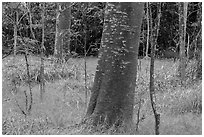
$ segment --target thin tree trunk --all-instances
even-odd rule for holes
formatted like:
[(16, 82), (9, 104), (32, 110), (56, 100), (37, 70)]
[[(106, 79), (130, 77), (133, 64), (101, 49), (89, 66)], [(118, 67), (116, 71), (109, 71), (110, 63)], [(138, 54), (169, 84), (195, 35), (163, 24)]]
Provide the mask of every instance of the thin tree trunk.
[(29, 15), (28, 13), (29, 23), (30, 29), (32, 36), (33, 39), (37, 39), (35, 37), (35, 35), (32, 28), (32, 21), (31, 8), (29, 1), (28, 4), (28, 11)]
[(69, 32), (68, 35), (68, 39), (67, 37), (68, 43), (67, 47), (68, 45), (68, 55), (71, 56), (71, 52), (70, 43), (71, 38), (70, 40), (71, 34), (71, 16), (72, 18), (71, 11), (71, 7), (72, 5), (70, 1), (67, 5), (68, 5), (68, 18), (69, 16), (68, 20), (68, 24), (67, 22)]
[[(183, 33), (184, 37), (184, 46), (185, 44), (186, 34), (187, 20), (188, 4), (188, 2), (184, 2), (184, 35)], [(184, 49), (184, 51), (185, 51), (185, 50)]]
[[(88, 47), (86, 47), (87, 41), (87, 19), (85, 19), (84, 30), (84, 36), (85, 34), (84, 43), (84, 67), (85, 81), (84, 80), (85, 84), (85, 104), (87, 108), (87, 103), (88, 105), (87, 101), (88, 102), (87, 100), (88, 96), (87, 87), (87, 69), (86, 58), (87, 52), (86, 48)], [(85, 3), (85, 9), (86, 7), (85, 11), (87, 11), (88, 7), (88, 3)]]
[(149, 2), (147, 2), (146, 4), (147, 8), (146, 6), (147, 10), (147, 14), (146, 12), (147, 20), (147, 39), (146, 52), (146, 57), (148, 57), (149, 43)]
[[(149, 85), (150, 92), (150, 96), (151, 104), (153, 111), (155, 119), (155, 134), (158, 135), (159, 135), (159, 131), (160, 117), (160, 113), (159, 115), (156, 109), (156, 98), (154, 84), (154, 62), (155, 52), (155, 48), (157, 44), (157, 40), (159, 32), (160, 21), (161, 11), (161, 3), (157, 3), (157, 16), (154, 27), (153, 26), (153, 20), (152, 16), (150, 17), (151, 35), (151, 52), (150, 69), (150, 87)], [(151, 11), (151, 7), (150, 10), (150, 15), (152, 15)]]
[(125, 2), (121, 3), (108, 3), (106, 6), (103, 35), (102, 38), (102, 45), (95, 77), (90, 100), (86, 115), (86, 119), (91, 121), (92, 125), (100, 125), (98, 124), (106, 125), (107, 128), (114, 125), (118, 127), (122, 125), (127, 129), (132, 125), (133, 121), (134, 92), (136, 84), (137, 64), (139, 40), (141, 26), (143, 14), (143, 3), (128, 3)]
[(17, 50), (17, 32), (18, 18), (18, 13), (16, 10), (16, 17), (14, 25), (14, 61), (15, 59), (15, 58)]
[(59, 52), (61, 43), (60, 44), (61, 40), (60, 37), (59, 22), (60, 11), (61, 7), (60, 3), (55, 3), (57, 4), (56, 15), (56, 26), (55, 39), (54, 54), (58, 59), (59, 54), (58, 56)]
[(198, 49), (196, 50), (198, 51), (196, 56), (197, 64), (197, 69), (196, 74), (197, 72), (196, 78), (198, 79), (202, 79), (202, 22), (201, 24), (202, 20), (202, 4), (200, 1), (199, 6), (200, 8), (197, 13), (198, 27), (197, 25), (198, 33), (197, 35), (199, 36), (195, 39), (197, 39), (196, 42), (197, 40), (196, 44)]
[(31, 83), (30, 71), (29, 68), (28, 58), (27, 54), (28, 56), (28, 49), (26, 45), (25, 49), (26, 47), (25, 52), (26, 67), (28, 80), (29, 90), (30, 98), (30, 102), (28, 107), (26, 107), (27, 109), (27, 113), (29, 116), (32, 108), (33, 101), (33, 97)]
[(191, 56), (191, 53), (193, 53), (189, 51), (190, 47), (190, 40), (189, 42), (190, 38), (189, 33), (187, 36), (187, 42), (188, 40), (187, 47), (187, 52), (186, 50), (187, 54), (187, 58), (188, 60)]
[(45, 92), (45, 88), (44, 73), (44, 58), (43, 60), (44, 54), (44, 41), (45, 41), (44, 39), (45, 31), (44, 27), (45, 23), (45, 3), (43, 3), (42, 9), (43, 7), (42, 16), (42, 35), (41, 50), (41, 60), (40, 75), (40, 99), (42, 103), (43, 99), (43, 96)]
[(186, 29), (186, 25), (187, 15), (187, 11), (188, 3), (186, 2), (182, 3), (184, 2), (180, 2), (179, 5), (179, 24), (180, 40), (180, 57), (179, 72), (181, 80), (181, 82), (182, 86), (185, 78), (185, 70), (186, 64), (185, 49), (185, 45)]

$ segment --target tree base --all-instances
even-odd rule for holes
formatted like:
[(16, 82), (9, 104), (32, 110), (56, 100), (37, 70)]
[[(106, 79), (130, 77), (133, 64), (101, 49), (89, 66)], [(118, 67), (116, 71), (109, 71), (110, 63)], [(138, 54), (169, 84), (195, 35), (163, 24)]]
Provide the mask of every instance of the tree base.
[(107, 117), (108, 116), (102, 115), (93, 115), (89, 117), (85, 119), (84, 119), (82, 123), (85, 125), (83, 131), (83, 133), (94, 134), (133, 134), (137, 131), (134, 129), (136, 129), (134, 125), (133, 127), (133, 123), (125, 123), (120, 121), (122, 120), (117, 119), (115, 123), (111, 124)]

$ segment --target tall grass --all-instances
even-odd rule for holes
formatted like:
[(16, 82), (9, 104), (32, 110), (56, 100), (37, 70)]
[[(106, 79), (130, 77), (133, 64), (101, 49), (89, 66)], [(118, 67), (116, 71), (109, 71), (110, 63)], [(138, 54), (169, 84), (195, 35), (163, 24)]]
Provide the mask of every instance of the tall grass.
[[(43, 104), (39, 100), (40, 92), (38, 84), (35, 78), (38, 74), (38, 70), (40, 63), (38, 58), (30, 57), (29, 60), (31, 68), (31, 74), (33, 78), (33, 96), (34, 100), (33, 104), (33, 108), (30, 116), (26, 117), (23, 116), (14, 101), (14, 96), (22, 107), (25, 105), (25, 98), (23, 95), (23, 91), (27, 89), (24, 79), (26, 79), (26, 72), (24, 72), (24, 61), (20, 57), (17, 64), (12, 65), (9, 59), (3, 61), (3, 106), (2, 133), (5, 134), (80, 134), (116, 134), (114, 127), (107, 131), (103, 131), (99, 128), (96, 132), (85, 130), (84, 131), (85, 125), (77, 125), (81, 120), (86, 112), (84, 79), (83, 60), (81, 59), (72, 59), (65, 63), (60, 65), (56, 65), (53, 60), (49, 60), (45, 61), (46, 89)], [(202, 128), (201, 118), (202, 108), (202, 81), (190, 82), (192, 86), (182, 86), (178, 84), (179, 79), (176, 74), (177, 70), (178, 62), (174, 63), (173, 61), (164, 61), (155, 60), (155, 86), (157, 99), (156, 100), (158, 110), (161, 116), (160, 134), (201, 134)], [(137, 121), (138, 100), (141, 99), (140, 120), (137, 133), (134, 128), (132, 132), (119, 132), (119, 134), (154, 134), (154, 120), (152, 115), (149, 97), (149, 64), (148, 60), (142, 60), (141, 69), (138, 74), (136, 92), (135, 105), (134, 110), (135, 114), (134, 121)], [(87, 59), (87, 73), (88, 97), (90, 97), (90, 92), (93, 82), (97, 60), (95, 59)], [(19, 75), (16, 80), (19, 80), (18, 91), (17, 95), (8, 94), (6, 93), (12, 91), (11, 81)]]

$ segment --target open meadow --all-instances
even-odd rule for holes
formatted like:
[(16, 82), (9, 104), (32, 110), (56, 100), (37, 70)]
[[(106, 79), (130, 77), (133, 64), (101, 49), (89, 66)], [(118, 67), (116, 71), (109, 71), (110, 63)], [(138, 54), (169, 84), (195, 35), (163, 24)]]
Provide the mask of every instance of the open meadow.
[[(32, 84), (33, 102), (31, 114), (25, 117), (20, 109), (25, 109), (26, 99), (24, 91), (28, 92), (29, 90), (27, 82), (27, 74), (25, 60), (23, 56), (18, 56), (15, 60), (15, 65), (13, 61), (13, 57), (9, 56), (2, 60), (2, 134), (50, 134), (54, 135), (59, 134), (112, 134), (112, 131), (102, 132), (100, 131), (91, 133), (83, 130), (83, 126), (78, 125), (86, 113), (85, 87), (84, 64), (84, 58), (71, 58), (66, 63), (60, 64), (56, 64), (52, 58), (45, 60), (45, 77), (46, 83), (45, 88), (45, 92), (42, 103), (40, 100), (40, 88), (38, 78), (40, 74), (40, 58), (32, 56), (29, 56), (30, 74), (32, 78)], [(158, 112), (161, 114), (160, 129), (160, 134), (167, 135), (165, 134), (202, 135), (202, 80), (194, 80), (191, 78), (186, 80), (185, 86), (180, 86), (177, 76), (178, 61), (174, 62), (171, 60), (155, 60), (155, 80), (156, 102)], [(138, 104), (141, 104), (140, 113), (140, 120), (138, 130), (131, 133), (123, 133), (126, 134), (134, 134), (147, 135), (154, 134), (154, 118), (149, 97), (149, 60), (141, 59), (139, 61), (141, 61), (137, 76), (137, 87), (135, 90), (135, 107), (134, 109), (135, 117), (134, 121), (137, 122)], [(90, 92), (93, 84), (95, 72), (97, 64), (97, 58), (87, 57), (87, 81), (88, 97), (90, 96)], [(190, 77), (191, 73), (187, 74)]]

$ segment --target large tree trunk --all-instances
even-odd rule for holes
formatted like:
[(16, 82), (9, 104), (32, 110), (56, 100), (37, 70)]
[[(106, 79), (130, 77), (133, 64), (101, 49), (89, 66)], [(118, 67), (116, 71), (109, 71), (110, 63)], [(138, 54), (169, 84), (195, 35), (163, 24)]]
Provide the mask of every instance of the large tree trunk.
[[(69, 29), (70, 29), (71, 21), (71, 4), (72, 3), (68, 2), (66, 4), (66, 7), (63, 11), (62, 7), (65, 3), (57, 3), (56, 20), (56, 29), (55, 40), (55, 44), (54, 53), (57, 58), (61, 60), (62, 60), (63, 54), (63, 37), (65, 32)], [(70, 46), (68, 42), (68, 47)], [(70, 41), (69, 39), (68, 37), (68, 41)]]
[(86, 118), (91, 121), (93, 125), (103, 124), (109, 127), (113, 125), (118, 125), (124, 124), (126, 128), (127, 126), (132, 124), (133, 113), (134, 97), (134, 93), (136, 84), (137, 64), (139, 40), (141, 26), (143, 14), (143, 3), (130, 3), (124, 2), (122, 3), (107, 3), (105, 13), (104, 27), (102, 39), (102, 45), (95, 77), (94, 83), (90, 100), (86, 115)]
[(185, 45), (186, 29), (187, 14), (187, 10), (188, 4), (186, 1), (185, 3), (181, 2), (179, 4), (179, 25), (180, 41), (180, 59), (179, 70), (179, 74), (181, 79), (181, 83), (182, 85), (185, 78), (185, 71), (186, 65), (187, 61), (186, 63), (185, 49)]

